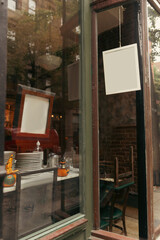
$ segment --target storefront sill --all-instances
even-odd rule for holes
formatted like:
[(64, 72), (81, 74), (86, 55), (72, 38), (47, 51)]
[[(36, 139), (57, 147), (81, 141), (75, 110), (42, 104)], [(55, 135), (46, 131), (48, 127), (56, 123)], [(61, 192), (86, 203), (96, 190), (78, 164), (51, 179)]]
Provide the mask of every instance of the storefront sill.
[(59, 239), (63, 236), (63, 234), (67, 235), (71, 235), (73, 232), (73, 234), (84, 228), (84, 225), (88, 220), (85, 219), (83, 214), (77, 214), (69, 218), (63, 220), (47, 227), (42, 229), (38, 231), (20, 238), (20, 240), (35, 240), (39, 239), (40, 240)]
[(72, 235), (73, 231), (75, 234), (77, 230), (78, 232), (80, 228), (83, 229), (88, 220), (83, 218), (84, 219), (81, 219), (70, 224), (58, 230), (53, 232), (48, 235), (41, 238), (39, 239), (42, 240), (48, 240), (60, 238), (63, 234), (63, 236), (67, 234), (67, 236), (70, 232)]
[(92, 235), (94, 240), (94, 237), (96, 237), (100, 239), (107, 240), (133, 240), (135, 239), (122, 235), (121, 235), (114, 233), (102, 230), (94, 230), (91, 232), (91, 236), (90, 239), (92, 240)]

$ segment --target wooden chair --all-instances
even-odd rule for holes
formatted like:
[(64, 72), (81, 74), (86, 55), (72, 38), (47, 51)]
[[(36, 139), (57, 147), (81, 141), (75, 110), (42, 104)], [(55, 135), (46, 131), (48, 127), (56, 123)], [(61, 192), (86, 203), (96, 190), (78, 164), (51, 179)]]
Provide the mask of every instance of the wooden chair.
[(129, 171), (120, 174), (119, 171), (119, 164), (117, 156), (115, 159), (115, 164), (114, 181), (115, 187), (116, 187), (132, 182), (134, 182), (134, 165), (133, 150), (133, 146), (130, 146), (129, 157), (129, 162), (131, 166)]
[[(117, 157), (115, 158), (114, 167), (115, 167), (114, 172), (114, 177), (112, 182), (102, 180), (100, 185), (101, 187), (101, 191), (100, 196), (101, 194), (100, 203), (100, 207), (101, 221), (100, 225), (101, 229), (106, 229), (110, 231), (112, 231), (113, 226), (121, 229), (124, 234), (127, 235), (125, 220), (125, 214), (127, 203), (129, 190), (130, 186), (134, 184), (134, 174), (133, 153), (133, 148), (131, 145), (130, 150), (130, 157), (129, 157), (131, 164), (131, 171), (119, 174), (118, 158)], [(116, 223), (121, 220), (123, 224), (123, 227), (118, 226)], [(118, 203), (122, 206), (121, 209), (115, 205)]]

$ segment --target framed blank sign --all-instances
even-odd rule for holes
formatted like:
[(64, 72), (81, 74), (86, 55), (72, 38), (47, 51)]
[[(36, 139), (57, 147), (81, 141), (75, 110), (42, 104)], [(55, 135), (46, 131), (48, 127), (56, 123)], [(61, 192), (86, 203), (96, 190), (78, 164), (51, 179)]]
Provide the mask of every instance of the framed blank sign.
[(23, 112), (22, 117), (20, 132), (23, 133), (41, 134), (45, 134), (46, 133), (46, 129), (48, 116), (49, 102), (49, 98), (46, 98), (29, 94), (26, 94), (24, 100)]
[(18, 85), (18, 92), (16, 100), (16, 104), (13, 127), (16, 128), (16, 134), (17, 136), (30, 137), (40, 137), (45, 138), (49, 137), (49, 134), (51, 118), (53, 103), (55, 93), (52, 93), (38, 89), (33, 88), (22, 85)]
[(103, 51), (103, 61), (104, 71), (105, 83), (106, 95), (134, 91), (139, 90), (141, 89), (140, 84), (139, 66), (138, 59), (137, 44), (133, 44), (127, 46), (116, 48), (111, 50)]

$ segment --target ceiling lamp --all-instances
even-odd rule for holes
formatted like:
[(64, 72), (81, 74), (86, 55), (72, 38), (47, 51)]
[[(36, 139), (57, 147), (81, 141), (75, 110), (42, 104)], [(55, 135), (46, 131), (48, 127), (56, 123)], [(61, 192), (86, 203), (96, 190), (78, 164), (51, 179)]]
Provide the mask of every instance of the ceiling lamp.
[(59, 57), (54, 55), (45, 55), (38, 57), (38, 60), (36, 61), (36, 65), (41, 67), (48, 71), (52, 71), (56, 69), (61, 65), (62, 61), (63, 60)]

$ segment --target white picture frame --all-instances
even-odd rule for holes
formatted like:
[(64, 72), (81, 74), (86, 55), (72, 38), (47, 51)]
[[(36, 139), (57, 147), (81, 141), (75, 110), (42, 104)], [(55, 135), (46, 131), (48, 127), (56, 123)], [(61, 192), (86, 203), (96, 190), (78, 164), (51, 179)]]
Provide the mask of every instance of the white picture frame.
[(139, 64), (138, 57), (137, 44), (132, 44), (122, 47), (116, 48), (111, 50), (103, 51), (103, 59), (104, 73), (105, 85), (106, 95), (116, 94), (121, 93), (135, 91), (137, 91), (141, 89), (140, 81)]

